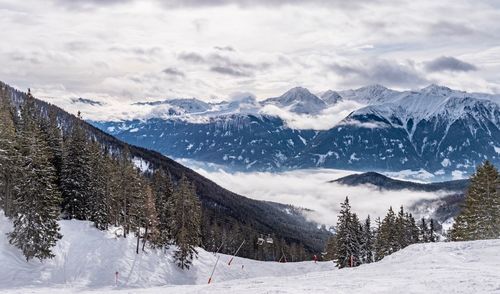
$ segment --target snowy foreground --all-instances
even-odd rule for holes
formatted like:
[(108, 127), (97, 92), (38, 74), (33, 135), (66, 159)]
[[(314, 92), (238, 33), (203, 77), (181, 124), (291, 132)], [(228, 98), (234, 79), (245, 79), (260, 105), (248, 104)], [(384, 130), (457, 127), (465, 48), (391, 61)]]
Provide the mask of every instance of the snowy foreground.
[[(36, 261), (26, 262), (20, 252), (8, 244), (5, 234), (12, 225), (0, 214), (0, 293), (168, 293), (500, 293), (500, 240), (453, 243), (420, 244), (411, 246), (386, 258), (380, 262), (351, 269), (336, 270), (332, 262), (313, 263), (309, 262), (280, 264), (272, 262), (260, 262), (238, 258), (228, 267), (229, 256), (221, 255), (212, 284), (206, 284), (216, 258), (213, 254), (200, 250), (200, 256), (190, 271), (180, 271), (172, 262), (170, 258), (150, 250), (144, 254), (136, 255), (134, 239), (117, 239), (112, 232), (101, 232), (94, 229), (88, 222), (74, 221), (61, 221), (64, 236), (55, 249), (56, 258), (42, 263)], [(120, 272), (117, 286), (115, 286), (115, 271)]]

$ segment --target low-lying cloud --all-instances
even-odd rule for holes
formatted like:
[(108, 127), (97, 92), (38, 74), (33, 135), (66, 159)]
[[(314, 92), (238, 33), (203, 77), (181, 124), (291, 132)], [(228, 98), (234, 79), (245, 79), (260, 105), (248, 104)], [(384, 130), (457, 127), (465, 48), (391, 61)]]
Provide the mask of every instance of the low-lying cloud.
[(271, 201), (288, 204), (310, 209), (315, 211), (307, 216), (314, 221), (328, 225), (335, 225), (341, 203), (348, 195), (354, 212), (359, 214), (360, 218), (365, 218), (368, 214), (373, 218), (384, 216), (391, 205), (395, 209), (402, 205), (408, 207), (420, 200), (441, 198), (443, 194), (411, 191), (381, 191), (372, 186), (350, 187), (327, 182), (355, 172), (326, 169), (306, 170), (301, 170), (279, 173), (260, 172), (244, 173), (230, 173), (219, 170), (209, 170), (191, 165), (195, 170), (225, 188), (253, 199)]
[(333, 106), (326, 109), (319, 114), (315, 115), (299, 114), (293, 113), (277, 107), (273, 105), (265, 105), (260, 111), (260, 113), (279, 117), (285, 121), (288, 127), (296, 129), (303, 129), (326, 130), (330, 129), (339, 123), (343, 119), (345, 118), (353, 111), (363, 107), (363, 105), (354, 101), (341, 101)]

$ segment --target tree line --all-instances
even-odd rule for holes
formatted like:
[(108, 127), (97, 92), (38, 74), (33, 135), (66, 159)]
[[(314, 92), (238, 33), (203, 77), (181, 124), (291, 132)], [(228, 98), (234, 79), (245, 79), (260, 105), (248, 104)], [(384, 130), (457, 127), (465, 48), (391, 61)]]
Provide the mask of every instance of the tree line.
[(188, 268), (197, 252), (195, 248), (201, 244), (201, 206), (194, 187), (184, 176), (177, 182), (172, 181), (167, 171), (157, 170), (149, 177), (145, 176), (134, 165), (126, 148), (120, 152), (106, 149), (86, 133), (81, 119), (72, 126), (69, 136), (64, 137), (55, 113), (38, 109), (30, 92), (18, 110), (10, 103), (7, 86), (2, 85), (0, 92), (0, 205), (5, 215), (13, 221), (13, 231), (8, 234), (9, 242), (22, 250), (27, 260), (37, 258), (41, 260), (54, 257), (52, 248), (61, 237), (58, 221), (60, 218), (92, 221), (97, 229), (106, 230), (111, 226), (123, 227), (123, 238), (133, 233), (137, 240), (137, 254), (142, 240), (142, 250), (146, 245), (156, 248), (166, 248), (172, 244), (176, 244), (175, 257), (176, 263), (182, 268)]
[(369, 215), (362, 223), (359, 219), (356, 213), (352, 212), (348, 197), (345, 200), (341, 205), (335, 234), (327, 241), (325, 248), (325, 254), (324, 258), (327, 260), (334, 260), (339, 268), (360, 266), (359, 265), (378, 261), (387, 256), (412, 244), (437, 241), (437, 236), (435, 232), (435, 223), (433, 219), (427, 221), (423, 217), (418, 225), (412, 214), (405, 211), (402, 205), (397, 215), (391, 206), (385, 216), (381, 221), (379, 217), (376, 221), (376, 226), (372, 226), (371, 220)]
[(500, 176), (498, 171), (491, 162), (486, 161), (480, 165), (470, 179), (470, 184), (465, 196), (465, 199), (460, 212), (456, 218), (452, 228), (448, 236), (454, 241), (464, 241), (500, 238)]
[[(357, 215), (351, 211), (349, 200), (346, 196), (346, 200), (342, 203), (335, 234), (328, 239), (325, 248), (327, 260), (335, 260), (339, 268), (355, 266), (380, 260), (384, 257), (413, 244), (439, 241), (435, 231), (437, 225), (432, 218), (428, 221), (423, 218), (417, 223), (411, 213), (405, 212), (402, 206), (397, 214), (390, 208), (383, 220), (377, 219), (376, 226), (372, 226), (369, 215), (362, 224)], [(467, 241), (500, 238), (500, 174), (496, 167), (488, 161), (486, 161), (477, 167), (476, 172), (470, 177), (470, 183), (460, 210), (455, 218), (452, 228), (445, 235), (447, 241)]]
[[(279, 260), (283, 252), (288, 256), (288, 261), (302, 261), (310, 258), (310, 251), (299, 241), (307, 239), (317, 243), (315, 237), (295, 235), (293, 240), (282, 238), (284, 232), (268, 230), (261, 232), (255, 229), (255, 223), (237, 220), (248, 216), (248, 211), (237, 209), (229, 211), (224, 207), (208, 202), (202, 206), (193, 184), (185, 177), (177, 175), (177, 179), (170, 175), (169, 168), (158, 164), (158, 158), (149, 158), (156, 164), (149, 170), (141, 171), (132, 163), (133, 158), (126, 145), (100, 141), (98, 136), (82, 119), (68, 119), (68, 115), (56, 107), (39, 102), (31, 95), (13, 93), (13, 89), (0, 82), (0, 207), (8, 218), (13, 219), (15, 230), (8, 236), (12, 244), (20, 248), (28, 260), (35, 258), (43, 259), (53, 257), (52, 248), (61, 237), (57, 220), (62, 219), (74, 219), (91, 221), (100, 231), (116, 227), (123, 228), (122, 237), (128, 237), (132, 234), (138, 239), (136, 251), (147, 246), (154, 248), (165, 248), (170, 244), (186, 244), (175, 248), (183, 249), (179, 255), (181, 267), (187, 267), (196, 254), (195, 247), (199, 246), (209, 251), (233, 254), (241, 242), (246, 240), (238, 255), (259, 260)], [(258, 245), (257, 241), (262, 233), (271, 233), (275, 243)], [(217, 197), (217, 191), (204, 184), (203, 189)], [(228, 197), (225, 202), (238, 200)]]

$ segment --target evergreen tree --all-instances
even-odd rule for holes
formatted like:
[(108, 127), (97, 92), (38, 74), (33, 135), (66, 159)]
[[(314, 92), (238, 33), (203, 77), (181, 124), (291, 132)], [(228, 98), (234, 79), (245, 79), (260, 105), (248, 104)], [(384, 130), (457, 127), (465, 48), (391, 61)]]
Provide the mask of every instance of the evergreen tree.
[(101, 230), (106, 230), (108, 227), (110, 216), (109, 198), (110, 194), (108, 181), (110, 181), (110, 177), (109, 162), (102, 153), (100, 145), (95, 141), (90, 144), (89, 150), (91, 171), (90, 180), (91, 186), (89, 204), (89, 220), (94, 222), (95, 227)]
[(397, 251), (403, 248), (404, 248), (410, 244), (408, 239), (407, 236), (407, 226), (404, 209), (403, 206), (401, 206), (395, 221), (396, 231), (397, 236), (396, 236), (398, 243), (397, 247), (393, 250)]
[(325, 253), (324, 259), (329, 261), (335, 259), (337, 254), (337, 240), (336, 235), (337, 234), (330, 236), (327, 240), (324, 251), (325, 251), (326, 255)]
[(154, 196), (155, 200), (155, 204), (158, 216), (158, 229), (159, 233), (158, 240), (159, 246), (163, 247), (167, 246), (171, 238), (169, 219), (169, 212), (171, 209), (169, 206), (169, 200), (173, 194), (173, 185), (169, 174), (166, 174), (163, 170), (159, 169), (154, 172), (153, 177), (152, 183)]
[(9, 235), (9, 242), (22, 250), (27, 260), (34, 258), (43, 259), (54, 257), (51, 249), (61, 237), (57, 221), (59, 213), (60, 194), (56, 186), (56, 171), (50, 160), (50, 148), (44, 140), (40, 129), (36, 122), (37, 118), (33, 99), (29, 95), (21, 112), (22, 124), (18, 134), (20, 145), (22, 171), (16, 185), (16, 192), (15, 203), (17, 207), (14, 219), (14, 230)]
[(74, 126), (69, 140), (66, 144), (66, 146), (61, 174), (61, 188), (63, 196), (63, 211), (68, 218), (73, 218), (81, 220), (87, 220), (90, 214), (89, 199), (92, 199), (92, 191), (91, 164), (89, 148), (85, 131), (82, 126), (82, 122), (78, 121)]
[(371, 223), (370, 216), (368, 216), (365, 221), (363, 225), (362, 233), (361, 254), (361, 258), (363, 263), (369, 263), (373, 262), (374, 252), (373, 254), (374, 246), (374, 242), (373, 238), (374, 236), (371, 227)]
[(63, 141), (61, 131), (58, 124), (56, 112), (53, 109), (48, 110), (47, 118), (42, 118), (40, 121), (40, 125), (44, 138), (48, 145), (51, 155), (51, 164), (55, 167), (56, 171), (57, 181), (58, 187), (60, 184), (61, 172), (62, 168), (63, 158)]
[(406, 225), (406, 234), (407, 244), (414, 244), (419, 242), (419, 229), (414, 218), (411, 213), (406, 213), (405, 219)]
[(428, 229), (428, 227), (425, 218), (423, 218), (421, 219), (420, 230), (420, 234), (419, 241), (423, 243), (425, 243), (429, 242)]
[(496, 238), (500, 235), (500, 195), (497, 190), (500, 179), (498, 171), (489, 161), (485, 161), (483, 165), (480, 165), (472, 176), (470, 181), (470, 185), (466, 194), (465, 201), (459, 214), (456, 219), (451, 232), (451, 239), (457, 241)]
[(14, 194), (14, 186), (15, 180), (19, 174), (19, 167), (20, 163), (18, 162), (19, 156), (17, 145), (16, 134), (14, 122), (14, 111), (9, 101), (7, 87), (1, 83), (0, 88), (0, 208), (3, 208), (4, 212), (7, 217), (11, 217), (15, 216)]
[(182, 176), (178, 186), (168, 201), (168, 206), (171, 208), (169, 214), (172, 236), (177, 246), (174, 257), (178, 266), (183, 269), (190, 267), (193, 257), (197, 255), (196, 246), (198, 246), (200, 242), (201, 209), (199, 200), (198, 200), (194, 186), (189, 182), (185, 176)]
[(428, 234), (429, 240), (429, 242), (435, 242), (437, 241), (437, 237), (435, 233), (435, 226), (434, 221), (435, 220), (431, 219), (430, 222)]
[(341, 205), (341, 209), (338, 216), (337, 228), (337, 232), (336, 236), (337, 240), (336, 253), (335, 259), (337, 260), (337, 266), (340, 268), (351, 266), (351, 261), (354, 265), (358, 265), (360, 261), (360, 246), (359, 242), (360, 238), (359, 229), (359, 221), (357, 221), (357, 216), (353, 216), (351, 212), (351, 207), (347, 196), (345, 200)]
[(398, 234), (396, 224), (396, 216), (391, 206), (387, 214), (381, 223), (380, 227), (378, 231), (376, 245), (375, 253), (377, 261), (382, 259), (384, 257), (393, 253), (397, 251), (400, 245), (399, 241), (397, 239)]

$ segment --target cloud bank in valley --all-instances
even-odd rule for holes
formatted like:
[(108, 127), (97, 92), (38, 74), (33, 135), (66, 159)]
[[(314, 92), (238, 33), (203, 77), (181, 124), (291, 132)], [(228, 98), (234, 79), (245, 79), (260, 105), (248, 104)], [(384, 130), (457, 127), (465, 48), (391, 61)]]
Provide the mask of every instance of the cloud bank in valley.
[(381, 191), (371, 186), (351, 187), (327, 182), (355, 172), (328, 169), (306, 170), (301, 170), (279, 173), (256, 172), (248, 173), (230, 173), (220, 170), (203, 168), (192, 165), (196, 171), (219, 184), (223, 187), (250, 198), (289, 204), (313, 210), (315, 211), (307, 216), (317, 222), (329, 225), (335, 225), (337, 220), (337, 214), (340, 208), (340, 204), (348, 195), (354, 211), (363, 219), (369, 214), (372, 218), (385, 216), (387, 210), (391, 205), (396, 210), (402, 205), (409, 207), (418, 200), (439, 198), (444, 195), (437, 193), (433, 193), (409, 191)]

